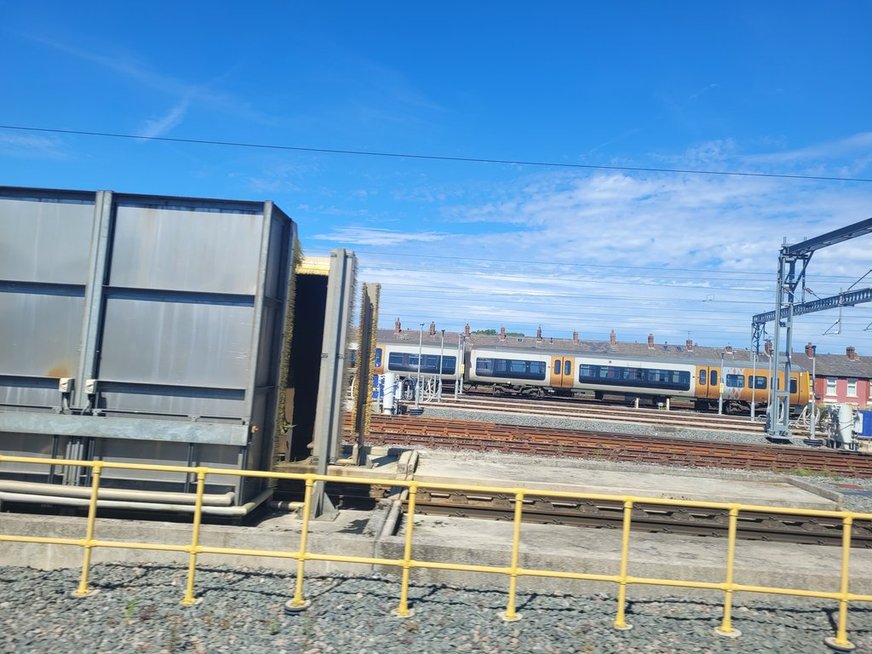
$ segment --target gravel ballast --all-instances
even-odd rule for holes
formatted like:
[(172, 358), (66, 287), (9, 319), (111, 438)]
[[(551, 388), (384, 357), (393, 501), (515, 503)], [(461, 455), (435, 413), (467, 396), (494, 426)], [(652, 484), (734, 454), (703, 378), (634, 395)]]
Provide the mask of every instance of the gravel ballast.
[[(307, 579), (305, 589), (310, 609), (290, 616), (282, 610), (294, 591), (294, 574), (212, 567), (198, 570), (196, 588), (200, 603), (189, 608), (179, 605), (186, 582), (186, 568), (161, 566), (97, 565), (92, 570), (92, 587), (98, 592), (84, 599), (70, 596), (78, 583), (78, 570), (45, 571), (10, 567), (0, 568), (0, 652), (236, 652), (391, 654), (396, 653), (505, 652), (590, 653), (756, 652), (807, 653), (830, 651), (822, 641), (833, 634), (837, 603), (814, 600), (776, 600), (747, 596), (736, 597), (733, 625), (743, 633), (736, 640), (713, 634), (722, 617), (721, 594), (713, 593), (711, 599), (682, 598), (633, 600), (630, 588), (626, 619), (634, 629), (620, 632), (612, 628), (617, 600), (610, 595), (518, 594), (519, 622), (502, 621), (507, 595), (505, 591), (413, 584), (409, 593), (414, 615), (401, 620), (390, 613), (397, 607), (400, 585), (397, 578), (374, 576), (332, 576)], [(849, 637), (859, 652), (872, 652), (872, 607), (860, 604), (849, 611)]]

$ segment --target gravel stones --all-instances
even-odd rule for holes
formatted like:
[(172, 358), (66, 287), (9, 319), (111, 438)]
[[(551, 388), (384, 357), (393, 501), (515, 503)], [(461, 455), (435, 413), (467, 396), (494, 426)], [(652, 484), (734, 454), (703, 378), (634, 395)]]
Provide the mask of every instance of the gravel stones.
[[(305, 594), (312, 607), (297, 615), (287, 615), (281, 610), (294, 591), (294, 576), (250, 569), (205, 568), (197, 572), (196, 593), (203, 601), (187, 609), (178, 603), (184, 593), (186, 570), (181, 566), (98, 565), (92, 569), (92, 585), (98, 592), (84, 599), (70, 596), (78, 582), (78, 570), (39, 571), (27, 568), (0, 568), (0, 652), (182, 652), (386, 654), (416, 652), (537, 653), (824, 652), (823, 638), (832, 636), (836, 603), (811, 600), (763, 601), (747, 595), (737, 599), (732, 623), (743, 633), (737, 640), (713, 634), (722, 619), (721, 595), (713, 592), (711, 599), (669, 598), (633, 600), (630, 588), (626, 619), (634, 628), (626, 632), (612, 629), (617, 604), (615, 598), (606, 594), (525, 594), (521, 583), (517, 604), (520, 622), (504, 622), (506, 590), (412, 584), (409, 597), (415, 615), (402, 620), (389, 613), (397, 606), (400, 587), (397, 578), (381, 576), (335, 576), (306, 579)], [(860, 604), (850, 610), (849, 636), (859, 652), (872, 652), (872, 609)]]

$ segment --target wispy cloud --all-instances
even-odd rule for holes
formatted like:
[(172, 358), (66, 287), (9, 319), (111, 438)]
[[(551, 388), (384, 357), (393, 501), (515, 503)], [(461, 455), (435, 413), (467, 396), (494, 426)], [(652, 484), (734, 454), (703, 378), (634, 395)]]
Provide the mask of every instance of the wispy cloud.
[(185, 98), (177, 103), (165, 114), (159, 118), (146, 120), (144, 125), (137, 131), (137, 135), (146, 138), (153, 138), (162, 136), (166, 134), (181, 123), (185, 116), (190, 105), (189, 99)]
[[(454, 234), (368, 231), (358, 244), (372, 248), (360, 251), (364, 278), (382, 283), (382, 304), (386, 315), (400, 315), (413, 322), (434, 320), (449, 329), (460, 328), (467, 319), (479, 327), (505, 326), (528, 332), (541, 322), (551, 334), (566, 336), (575, 328), (592, 337), (607, 338), (610, 327), (618, 329), (619, 337), (642, 340), (650, 330), (660, 342), (683, 343), (688, 336), (702, 343), (746, 346), (750, 339), (750, 316), (773, 308), (775, 269), (782, 238), (794, 243), (872, 216), (872, 190), (863, 185), (841, 186), (769, 178), (607, 173), (540, 173), (512, 180), (488, 193), (489, 200), (446, 198), (442, 215)], [(854, 241), (818, 252), (807, 272), (819, 295), (833, 295), (869, 270), (868, 242)], [(846, 343), (821, 334), (838, 316), (814, 313), (796, 322), (794, 338), (821, 343), (822, 351), (838, 351)], [(729, 139), (691, 147), (679, 162), (709, 164), (722, 159), (732, 164), (742, 148)], [(803, 150), (806, 164), (816, 163), (815, 153), (862, 151), (868, 139), (863, 134)], [(844, 312), (855, 340), (872, 319), (872, 308), (860, 307)], [(440, 247), (423, 247), (418, 253), (403, 245), (420, 238), (423, 242), (439, 239)]]
[(49, 38), (42, 35), (30, 35), (30, 39), (47, 47), (113, 72), (123, 79), (133, 82), (145, 88), (180, 98), (190, 104), (199, 104), (224, 113), (238, 116), (264, 124), (274, 123), (274, 119), (253, 108), (249, 103), (234, 96), (214, 89), (211, 84), (193, 83), (184, 81), (172, 76), (160, 73), (147, 63), (117, 47), (112, 54), (105, 54), (111, 47), (103, 46), (98, 50), (96, 45), (92, 48), (72, 45), (62, 40)]
[(324, 241), (332, 241), (338, 244), (389, 247), (402, 244), (440, 241), (446, 237), (445, 233), (429, 232), (405, 232), (374, 228), (362, 227), (339, 227), (328, 233), (313, 235), (313, 239)]
[(33, 158), (66, 159), (69, 155), (65, 149), (62, 138), (52, 136), (30, 135), (0, 132), (0, 152), (6, 155)]

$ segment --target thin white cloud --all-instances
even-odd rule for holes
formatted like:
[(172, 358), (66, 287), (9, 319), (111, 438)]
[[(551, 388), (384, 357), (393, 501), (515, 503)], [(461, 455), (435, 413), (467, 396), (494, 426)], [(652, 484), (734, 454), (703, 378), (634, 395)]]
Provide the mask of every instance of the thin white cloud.
[(328, 233), (315, 235), (311, 238), (316, 240), (329, 241), (347, 245), (376, 246), (390, 247), (401, 244), (439, 241), (445, 238), (448, 234), (433, 232), (405, 232), (374, 228), (360, 227), (339, 227)]
[(97, 50), (73, 45), (58, 39), (49, 38), (43, 35), (30, 35), (30, 39), (45, 46), (114, 72), (124, 79), (138, 84), (145, 88), (188, 100), (188, 102), (200, 104), (221, 112), (239, 116), (265, 124), (270, 124), (274, 122), (272, 118), (254, 109), (249, 103), (234, 96), (212, 89), (209, 84), (189, 83), (154, 70), (146, 63), (122, 51), (104, 54), (108, 47)]
[(52, 136), (32, 135), (0, 132), (0, 150), (4, 155), (31, 158), (65, 159), (70, 155), (65, 151), (62, 139)]
[(137, 132), (138, 136), (146, 138), (153, 138), (162, 136), (168, 133), (182, 122), (188, 110), (190, 103), (188, 99), (183, 99), (171, 107), (168, 112), (158, 119), (148, 119), (145, 123)]

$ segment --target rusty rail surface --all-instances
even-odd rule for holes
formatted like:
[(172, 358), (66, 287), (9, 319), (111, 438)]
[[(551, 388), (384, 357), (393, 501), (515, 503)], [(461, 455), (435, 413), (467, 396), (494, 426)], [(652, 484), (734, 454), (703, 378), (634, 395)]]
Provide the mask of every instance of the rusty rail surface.
[(637, 436), (589, 431), (578, 431), (538, 427), (519, 427), (486, 422), (422, 418), (373, 416), (369, 437), (370, 444), (376, 444), (500, 452), (538, 456), (576, 457), (657, 464), (800, 473), (815, 472), (862, 478), (872, 478), (872, 456), (853, 452), (792, 448), (788, 446), (762, 444), (756, 445), (673, 439), (663, 437)]

